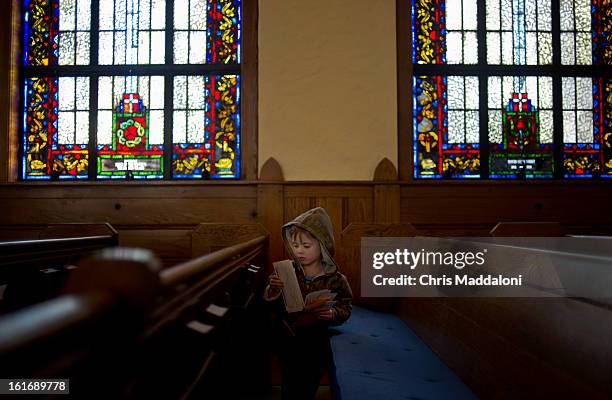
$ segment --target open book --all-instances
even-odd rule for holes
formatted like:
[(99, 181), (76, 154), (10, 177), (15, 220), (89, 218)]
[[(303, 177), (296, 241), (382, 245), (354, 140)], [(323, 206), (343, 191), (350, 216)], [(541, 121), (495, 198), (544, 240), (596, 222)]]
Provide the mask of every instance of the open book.
[[(282, 290), (282, 294), (287, 312), (291, 313), (301, 311), (304, 309), (304, 305), (323, 297), (328, 297), (332, 300), (336, 297), (336, 293), (332, 293), (329, 289), (325, 289), (309, 293), (304, 300), (302, 296), (296, 274), (291, 260), (282, 260), (284, 261), (274, 262), (273, 265), (277, 275), (283, 282), (284, 286)], [(325, 304), (329, 307), (332, 307), (336, 301), (329, 301)]]

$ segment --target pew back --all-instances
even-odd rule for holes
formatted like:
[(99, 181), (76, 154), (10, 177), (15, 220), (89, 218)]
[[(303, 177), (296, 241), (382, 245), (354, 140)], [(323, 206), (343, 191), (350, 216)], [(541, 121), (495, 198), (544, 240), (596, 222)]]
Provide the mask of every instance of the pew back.
[(41, 239), (0, 242), (0, 312), (6, 312), (56, 296), (72, 271), (76, 269), (81, 259), (97, 250), (118, 245), (118, 234), (110, 224), (55, 224), (49, 226), (39, 234)]
[[(255, 343), (242, 340), (248, 329), (238, 329), (254, 301), (254, 294), (263, 274), (262, 261), (266, 258), (267, 236), (260, 236), (243, 243), (200, 257), (162, 271), (160, 261), (147, 250), (118, 248), (108, 249), (83, 262), (83, 267), (72, 273), (67, 283), (64, 296), (25, 308), (0, 318), (0, 355), (4, 361), (0, 366), (0, 374), (7, 377), (70, 377), (71, 393), (80, 396), (96, 395), (108, 398), (137, 398), (148, 396), (159, 398), (186, 398), (204, 390), (219, 390), (220, 379), (228, 370), (219, 359), (219, 355), (234, 354), (226, 349), (243, 342), (253, 347)], [(43, 352), (37, 357), (29, 357), (37, 351)], [(19, 332), (18, 339), (11, 332)]]

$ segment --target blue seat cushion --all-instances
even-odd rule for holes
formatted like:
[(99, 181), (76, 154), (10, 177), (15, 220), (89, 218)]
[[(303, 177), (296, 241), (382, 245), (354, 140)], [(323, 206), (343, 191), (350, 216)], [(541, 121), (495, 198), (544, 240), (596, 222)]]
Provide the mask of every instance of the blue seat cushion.
[(331, 338), (333, 357), (333, 365), (330, 372), (330, 377), (336, 400), (365, 400), (382, 399), (386, 400), (405, 399), (419, 400), (434, 399), (455, 399), (468, 400), (477, 398), (471, 391), (417, 336), (403, 321), (393, 314), (378, 312), (355, 306), (351, 316), (347, 322), (336, 329)]

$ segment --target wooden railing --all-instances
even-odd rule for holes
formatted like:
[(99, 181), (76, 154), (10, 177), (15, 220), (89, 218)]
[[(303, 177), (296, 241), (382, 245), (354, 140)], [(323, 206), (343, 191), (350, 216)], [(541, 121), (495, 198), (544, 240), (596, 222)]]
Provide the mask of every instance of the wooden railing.
[(118, 245), (118, 233), (109, 223), (89, 224), (69, 223), (71, 224), (53, 224), (48, 226), (38, 234), (39, 239), (27, 240), (4, 241), (0, 242), (0, 270), (4, 270), (8, 266), (19, 264), (22, 268), (28, 265), (39, 266), (47, 264), (68, 263), (95, 250)]
[(55, 297), (59, 294), (68, 276), (74, 272), (83, 258), (101, 249), (118, 245), (118, 234), (110, 224), (59, 224), (47, 228), (41, 233), (42, 239), (18, 241), (0, 242), (0, 284), (2, 291), (0, 298), (0, 314)]
[(28, 264), (53, 262), (77, 255), (90, 253), (93, 250), (116, 245), (116, 238), (112, 236), (87, 236), (84, 237), (45, 239), (5, 242), (0, 242), (0, 265), (4, 266), (16, 264)]
[[(609, 289), (610, 275), (606, 271), (612, 264), (609, 252), (586, 252), (578, 248), (568, 248), (561, 251), (526, 244), (522, 246), (486, 243), (490, 256), (493, 250), (499, 255), (506, 254), (510, 260), (515, 256), (516, 269), (528, 270), (529, 265), (521, 262), (522, 256), (528, 255), (536, 259), (533, 278), (524, 275), (519, 297), (443, 298), (404, 298), (399, 302), (400, 315), (454, 370), (471, 385), (476, 394), (484, 398), (578, 398), (589, 399), (610, 398), (612, 387), (604, 368), (609, 364), (612, 349), (603, 338), (612, 335), (612, 315), (610, 307)], [(477, 366), (482, 369), (482, 375), (477, 376), (470, 373)], [(512, 261), (507, 261), (504, 268), (510, 267)], [(464, 347), (458, 348), (455, 343), (462, 343)]]

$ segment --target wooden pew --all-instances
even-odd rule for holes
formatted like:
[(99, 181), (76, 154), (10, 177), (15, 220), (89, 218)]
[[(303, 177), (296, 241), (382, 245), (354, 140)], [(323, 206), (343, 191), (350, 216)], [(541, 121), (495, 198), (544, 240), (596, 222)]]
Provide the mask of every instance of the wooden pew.
[[(563, 273), (564, 265), (555, 265), (569, 297), (543, 298), (462, 298), (402, 299), (400, 315), (428, 344), (452, 368), (469, 384), (478, 395), (487, 398), (578, 398), (599, 399), (608, 398), (612, 393), (612, 387), (605, 371), (612, 357), (612, 349), (603, 338), (612, 336), (612, 313), (609, 299), (578, 297), (573, 292), (572, 281), (580, 276), (584, 279), (596, 270), (601, 271), (601, 258), (610, 256), (610, 251), (604, 252), (594, 246), (588, 251), (577, 246), (562, 249), (573, 264), (582, 259), (583, 268), (569, 275)], [(546, 257), (556, 252), (545, 246), (530, 245), (528, 239), (514, 249)], [(531, 230), (531, 236), (551, 236), (558, 228), (547, 226)], [(598, 260), (597, 266), (588, 265), (594, 253)], [(595, 281), (592, 286), (601, 293), (599, 282)], [(535, 288), (534, 297), (542, 290)], [(487, 244), (489, 251), (496, 245)], [(612, 258), (606, 263), (612, 266)], [(525, 229), (520, 229), (521, 234), (525, 234)]]
[(93, 252), (106, 247), (116, 246), (118, 242), (118, 233), (111, 225), (107, 224), (56, 224), (50, 225), (38, 234), (40, 239), (0, 242), (0, 313), (12, 310), (56, 296), (70, 273), (77, 268), (80, 260)]
[(333, 365), (330, 372), (330, 379), (335, 400), (356, 400), (378, 398), (384, 398), (389, 400), (410, 398), (419, 399), (431, 398), (458, 399), (466, 400), (476, 398), (472, 392), (426, 345), (427, 341), (419, 337), (394, 313), (403, 299), (393, 298), (377, 298), (363, 297), (361, 291), (361, 238), (366, 237), (413, 237), (420, 233), (410, 224), (351, 224), (342, 232), (340, 257), (341, 269), (347, 276), (354, 294), (354, 304), (352, 316), (346, 323), (335, 329), (331, 339), (333, 358)]
[(261, 236), (163, 270), (158, 259), (148, 250), (119, 248), (107, 249), (84, 262), (82, 267), (70, 276), (63, 296), (13, 312), (0, 318), (0, 375), (7, 377), (69, 377), (71, 392), (74, 396), (114, 398), (186, 398), (237, 390), (236, 380), (249, 375), (234, 375), (251, 365), (252, 356), (259, 351), (257, 334), (248, 335), (249, 315), (256, 302), (254, 294), (263, 272), (263, 261), (266, 257), (267, 237)]
[[(612, 314), (608, 299), (552, 298), (398, 298), (385, 310), (396, 313), (427, 345), (446, 364), (481, 398), (511, 399), (518, 398), (609, 398), (612, 394), (612, 386), (608, 378), (607, 367), (612, 359), (612, 347), (605, 338), (612, 336)], [(555, 232), (563, 234), (556, 223), (534, 229), (535, 223), (516, 231), (525, 236), (552, 236)], [(571, 250), (577, 259), (587, 255), (606, 256), (596, 249), (586, 252), (577, 247)], [(353, 258), (348, 254), (344, 262), (359, 270), (359, 251), (353, 251)], [(372, 226), (367, 236), (390, 236), (385, 228)], [(352, 285), (360, 286), (360, 275), (354, 273)], [(366, 323), (366, 329), (376, 329), (376, 324)], [(390, 334), (383, 331), (374, 333), (379, 337)], [(352, 246), (359, 246), (355, 238)], [(363, 305), (371, 300), (365, 298)]]

